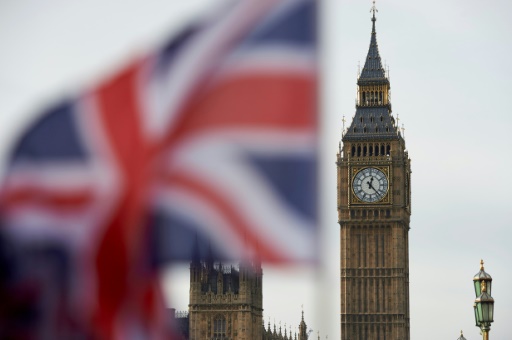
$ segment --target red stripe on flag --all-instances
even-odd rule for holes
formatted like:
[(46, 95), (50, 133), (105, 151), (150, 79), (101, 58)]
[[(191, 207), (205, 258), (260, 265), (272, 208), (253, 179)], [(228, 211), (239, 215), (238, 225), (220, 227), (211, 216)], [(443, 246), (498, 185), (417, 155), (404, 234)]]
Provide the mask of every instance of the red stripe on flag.
[(121, 192), (121, 200), (114, 209), (112, 217), (101, 240), (96, 258), (96, 265), (98, 277), (98, 293), (99, 305), (95, 320), (106, 338), (113, 338), (113, 326), (118, 316), (126, 311), (121, 310), (130, 304), (132, 308), (138, 308), (127, 300), (135, 294), (133, 277), (137, 277), (137, 268), (134, 264), (143, 262), (140, 257), (143, 236), (142, 222), (145, 206), (144, 201), (148, 178), (146, 168), (151, 163), (148, 159), (149, 151), (141, 131), (138, 79), (142, 63), (135, 63), (97, 90), (98, 105), (103, 125), (120, 172)]
[(60, 193), (54, 189), (48, 190), (38, 187), (28, 187), (11, 191), (8, 190), (4, 191), (2, 199), (2, 205), (4, 209), (16, 208), (26, 206), (36, 206), (42, 209), (48, 209), (48, 211), (57, 211), (60, 213), (73, 213), (89, 205), (93, 200), (94, 196), (91, 190), (86, 189), (80, 190), (76, 189), (72, 192), (66, 192)]
[(197, 178), (191, 177), (186, 174), (180, 173), (175, 173), (166, 175), (162, 179), (162, 185), (168, 186), (172, 189), (182, 188), (187, 191), (206, 201), (227, 221), (233, 232), (237, 234), (239, 238), (245, 240), (247, 246), (258, 252), (257, 256), (259, 260), (271, 262), (286, 262), (287, 260), (279, 250), (269, 247), (267, 243), (259, 237), (258, 233), (254, 232), (254, 228), (250, 227), (248, 222), (238, 213), (238, 209), (232, 206), (227, 198), (220, 196), (217, 191), (210, 188), (207, 184), (200, 182)]
[(302, 75), (262, 75), (257, 73), (226, 79), (214, 85), (204, 93), (195, 97), (187, 109), (183, 112), (181, 121), (170, 136), (169, 144), (175, 138), (179, 138), (208, 129), (223, 128), (254, 128), (295, 130), (316, 129), (317, 106), (316, 99), (316, 82), (313, 76), (309, 77)]

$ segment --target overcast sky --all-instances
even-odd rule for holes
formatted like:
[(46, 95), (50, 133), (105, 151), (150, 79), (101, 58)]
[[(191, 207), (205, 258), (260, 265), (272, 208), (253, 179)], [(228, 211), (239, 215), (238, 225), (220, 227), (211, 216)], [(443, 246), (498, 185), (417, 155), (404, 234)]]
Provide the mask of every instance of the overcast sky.
[[(405, 136), (412, 163), (412, 214), (410, 236), (410, 274), (411, 336), (413, 340), (456, 339), (463, 328), (467, 340), (480, 338), (479, 331), (474, 325), (472, 276), (478, 272), (480, 258), (485, 259), (486, 269), (493, 277), (493, 296), (496, 302), (491, 338), (507, 340), (512, 332), (512, 170), (512, 112), (510, 102), (512, 95), (512, 2), (504, 0), (433, 0), (429, 1), (381, 0), (377, 2), (377, 36), (381, 57), (390, 66), (393, 112), (405, 126)], [(4, 161), (6, 152), (21, 128), (48, 103), (90, 85), (134, 55), (157, 45), (188, 20), (216, 2), (211, 0), (162, 1), (50, 0), (42, 1), (2, 0), (0, 7), (0, 162)], [(323, 68), (322, 157), (321, 180), (323, 188), (321, 200), (324, 270), (297, 268), (264, 268), (264, 305), (265, 324), (268, 320), (297, 329), (302, 304), (308, 325), (323, 338), (339, 339), (339, 229), (336, 211), (336, 177), (335, 158), (341, 133), (343, 115), (350, 120), (355, 112), (356, 81), (358, 62), (364, 63), (370, 40), (371, 25), (370, 16), (371, 0), (324, 0), (322, 4)], [(164, 284), (175, 292), (169, 295), (174, 307), (185, 311), (188, 301), (188, 270), (172, 270)], [(321, 283), (312, 278), (317, 273), (325, 279)]]

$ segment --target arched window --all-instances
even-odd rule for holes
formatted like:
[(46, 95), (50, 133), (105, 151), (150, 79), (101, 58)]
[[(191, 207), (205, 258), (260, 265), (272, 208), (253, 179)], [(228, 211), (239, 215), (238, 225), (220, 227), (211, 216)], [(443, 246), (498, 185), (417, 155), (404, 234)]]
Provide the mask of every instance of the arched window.
[(359, 145), (357, 149), (357, 156), (361, 156), (361, 146)]
[(390, 154), (390, 145), (388, 144), (386, 148), (386, 155), (389, 156)]
[(366, 144), (363, 148), (363, 157), (367, 156), (367, 149)]
[(214, 324), (213, 339), (218, 340), (222, 339), (226, 339), (226, 319), (222, 316), (217, 316), (214, 320)]
[(355, 152), (356, 152), (355, 146), (352, 146), (351, 151), (351, 156), (355, 156)]

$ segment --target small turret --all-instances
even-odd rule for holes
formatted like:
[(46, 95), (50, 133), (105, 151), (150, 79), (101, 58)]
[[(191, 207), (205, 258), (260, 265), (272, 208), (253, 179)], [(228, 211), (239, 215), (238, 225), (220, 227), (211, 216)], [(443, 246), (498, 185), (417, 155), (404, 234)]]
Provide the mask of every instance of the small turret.
[(307, 330), (307, 326), (304, 320), (304, 312), (302, 309), (302, 316), (301, 321), (299, 325), (299, 340), (307, 340), (308, 338)]

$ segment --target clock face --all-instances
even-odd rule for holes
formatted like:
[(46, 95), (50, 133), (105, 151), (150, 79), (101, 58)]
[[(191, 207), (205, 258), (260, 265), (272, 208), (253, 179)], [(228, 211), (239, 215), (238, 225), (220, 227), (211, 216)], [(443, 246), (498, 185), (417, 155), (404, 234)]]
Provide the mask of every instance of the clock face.
[(352, 184), (354, 193), (357, 197), (361, 201), (370, 203), (379, 201), (385, 196), (388, 190), (388, 180), (385, 174), (381, 170), (374, 168), (369, 167), (361, 170), (356, 174), (353, 180)]

